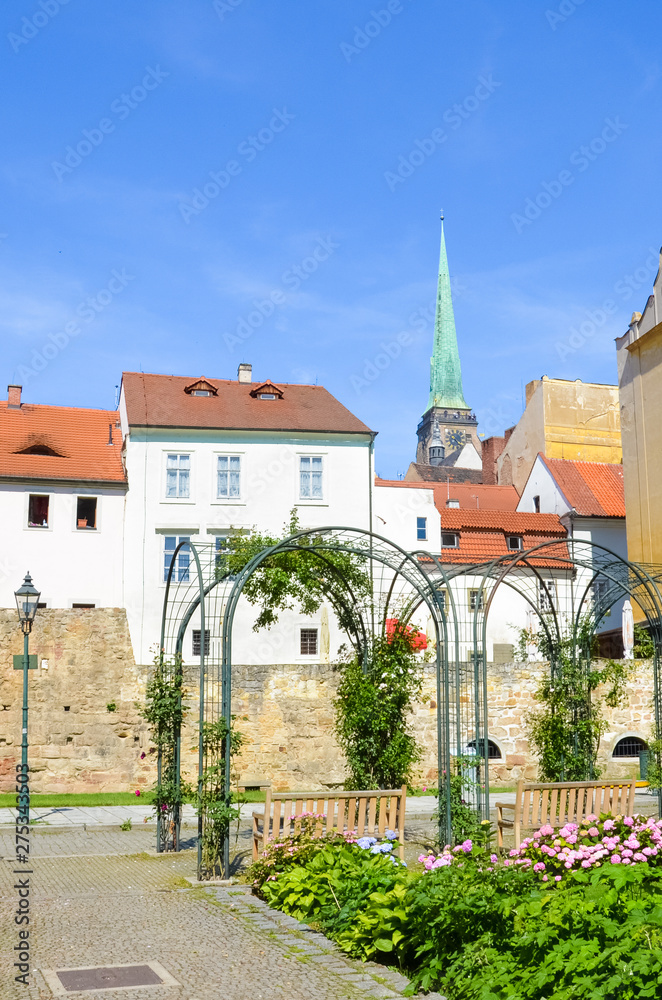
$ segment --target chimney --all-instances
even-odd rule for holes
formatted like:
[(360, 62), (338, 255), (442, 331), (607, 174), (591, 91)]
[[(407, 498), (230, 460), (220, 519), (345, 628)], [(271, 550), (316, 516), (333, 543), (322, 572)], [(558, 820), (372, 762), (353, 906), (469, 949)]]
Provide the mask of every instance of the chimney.
[(8, 408), (21, 408), (21, 399), (22, 385), (8, 385)]
[(497, 485), (497, 480), (496, 461), (504, 449), (507, 438), (499, 436), (493, 436), (482, 441), (482, 482), (486, 485)]
[(252, 365), (247, 363), (240, 363), (238, 367), (238, 381), (241, 383), (252, 383)]

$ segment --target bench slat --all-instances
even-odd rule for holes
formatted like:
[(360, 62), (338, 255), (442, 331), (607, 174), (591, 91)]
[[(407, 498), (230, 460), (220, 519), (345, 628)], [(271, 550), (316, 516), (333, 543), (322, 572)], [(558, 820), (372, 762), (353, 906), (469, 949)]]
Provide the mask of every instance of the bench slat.
[(387, 801), (386, 796), (382, 794), (380, 797), (379, 814), (378, 833), (379, 837), (383, 837), (385, 832), (387, 819), (386, 820)]
[(373, 797), (369, 800), (368, 813), (368, 830), (375, 830), (376, 811), (377, 803), (377, 797)]
[[(503, 829), (514, 827), (516, 847), (520, 845), (522, 828), (536, 829), (548, 823), (554, 827), (559, 828), (571, 822), (581, 824), (587, 816), (593, 814), (632, 815), (634, 811), (636, 779), (624, 782), (594, 781), (580, 782), (532, 783), (518, 782), (515, 805), (497, 804), (498, 845), (503, 846)], [(514, 811), (513, 821), (504, 819), (503, 807)]]

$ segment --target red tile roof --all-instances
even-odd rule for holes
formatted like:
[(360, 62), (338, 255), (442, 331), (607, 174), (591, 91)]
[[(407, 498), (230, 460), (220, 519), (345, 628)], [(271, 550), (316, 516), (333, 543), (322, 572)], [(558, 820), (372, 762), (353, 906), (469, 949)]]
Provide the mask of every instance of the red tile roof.
[[(0, 400), (0, 477), (6, 479), (125, 483), (126, 477), (121, 456), (121, 430), (115, 426), (119, 416), (115, 411), (23, 404), (18, 408), (9, 408), (6, 400)], [(16, 454), (35, 447), (47, 448), (56, 454)], [(112, 426), (112, 442), (109, 446), (109, 430)]]
[(546, 465), (568, 502), (580, 516), (605, 517), (626, 517), (622, 465), (547, 458), (541, 455), (541, 459)]
[(304, 431), (358, 434), (371, 434), (370, 429), (321, 386), (290, 384), (278, 384), (283, 393), (283, 399), (264, 400), (251, 396), (251, 391), (263, 384), (259, 382), (245, 383), (228, 380), (206, 379), (219, 390), (217, 396), (197, 396), (186, 394), (185, 389), (194, 379), (187, 377), (125, 372), (123, 376), (123, 388), (130, 426), (145, 426), (232, 429)]
[[(443, 548), (441, 554), (442, 562), (460, 564), (481, 563), (512, 553), (507, 546), (507, 535), (522, 536), (524, 551), (542, 543), (566, 538), (566, 531), (557, 515), (480, 510), (444, 509), (440, 512), (442, 532), (459, 532), (459, 548)], [(540, 555), (531, 557), (531, 564), (538, 566), (559, 567), (559, 560), (568, 559), (567, 545), (564, 541), (540, 551)]]
[(415, 488), (433, 490), (435, 506), (441, 511), (446, 509), (447, 498), (460, 501), (460, 509), (515, 511), (520, 498), (515, 486), (484, 485), (467, 483), (450, 483), (450, 490), (446, 483), (420, 482), (400, 480), (392, 481), (377, 478), (374, 483), (378, 486), (391, 486), (403, 488)]

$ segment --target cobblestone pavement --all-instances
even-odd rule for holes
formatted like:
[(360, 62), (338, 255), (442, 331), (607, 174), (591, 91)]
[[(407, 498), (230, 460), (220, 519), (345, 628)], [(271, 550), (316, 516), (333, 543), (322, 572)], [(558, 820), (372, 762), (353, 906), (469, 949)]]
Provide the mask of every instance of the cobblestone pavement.
[[(17, 938), (13, 918), (17, 900), (13, 860), (0, 860), (0, 1000), (47, 1000), (52, 994), (39, 970), (158, 961), (182, 985), (70, 994), (80, 1000), (97, 996), (100, 1000), (268, 1000), (284, 996), (291, 1000), (358, 1000), (369, 997), (399, 997), (407, 984), (405, 978), (380, 966), (352, 962), (335, 949), (330, 941), (289, 917), (269, 909), (242, 886), (193, 885), (197, 852), (189, 849), (177, 855), (127, 854), (118, 853), (154, 839), (146, 829), (128, 833), (95, 832), (84, 835), (87, 856), (45, 855), (45, 844), (67, 840), (71, 854), (74, 840), (84, 834), (73, 832), (51, 834), (41, 831), (32, 835), (31, 914), (32, 977), (30, 986), (13, 983), (11, 954)], [(115, 853), (103, 854), (110, 846)]]

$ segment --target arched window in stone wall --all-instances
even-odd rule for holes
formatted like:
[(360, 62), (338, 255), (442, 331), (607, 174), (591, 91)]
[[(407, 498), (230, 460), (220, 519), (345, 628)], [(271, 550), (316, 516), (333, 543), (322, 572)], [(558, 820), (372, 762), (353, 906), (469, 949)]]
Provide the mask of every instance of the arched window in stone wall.
[(639, 753), (644, 752), (648, 750), (648, 745), (645, 740), (638, 736), (628, 735), (618, 740), (613, 749), (612, 754), (612, 758), (631, 758), (638, 757)]
[[(488, 738), (488, 760), (501, 760), (503, 757), (500, 747), (492, 740)], [(472, 740), (467, 744), (467, 748), (475, 751), (476, 747), (476, 740)], [(481, 741), (481, 754), (482, 752), (482, 739)]]

